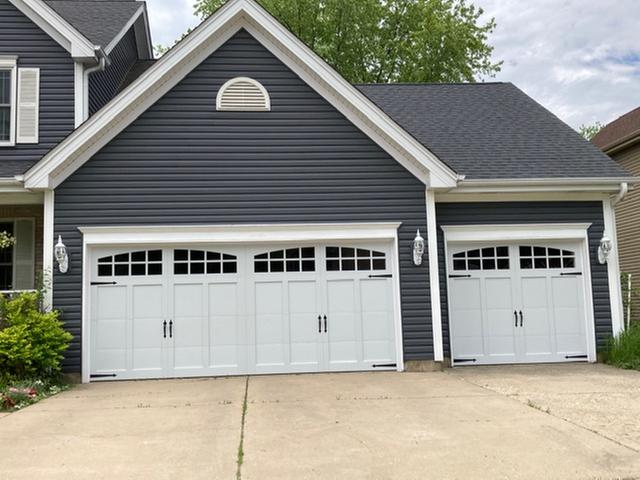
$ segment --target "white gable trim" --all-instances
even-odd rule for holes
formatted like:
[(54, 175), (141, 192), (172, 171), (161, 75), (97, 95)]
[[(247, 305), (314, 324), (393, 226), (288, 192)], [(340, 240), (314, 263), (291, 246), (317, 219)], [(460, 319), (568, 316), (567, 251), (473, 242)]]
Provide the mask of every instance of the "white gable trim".
[(386, 114), (343, 78), (263, 9), (252, 0), (232, 0), (202, 24), (118, 96), (49, 153), (24, 176), (27, 188), (55, 188), (154, 103), (178, 83), (192, 70), (214, 52), (239, 30), (244, 28), (359, 128), (420, 180), (432, 187), (451, 188), (457, 185), (458, 176), (427, 149), (392, 120)]
[(70, 53), (73, 58), (87, 60), (96, 58), (96, 47), (82, 34), (59, 15), (42, 0), (9, 0), (12, 4)]

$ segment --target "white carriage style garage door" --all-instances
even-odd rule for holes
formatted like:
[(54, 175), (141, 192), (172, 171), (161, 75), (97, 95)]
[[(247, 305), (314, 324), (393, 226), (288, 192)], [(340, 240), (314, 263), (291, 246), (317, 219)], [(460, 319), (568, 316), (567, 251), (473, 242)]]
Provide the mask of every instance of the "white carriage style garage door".
[(264, 245), (215, 245), (156, 247), (101, 247), (92, 249), (90, 304), (90, 370), (92, 380), (150, 378), (296, 372), (349, 371), (397, 368), (395, 331), (392, 242), (349, 243)]
[(453, 365), (582, 361), (587, 360), (587, 340), (585, 306), (585, 265), (580, 242), (513, 242), (456, 244), (448, 246), (448, 276), (451, 343)]

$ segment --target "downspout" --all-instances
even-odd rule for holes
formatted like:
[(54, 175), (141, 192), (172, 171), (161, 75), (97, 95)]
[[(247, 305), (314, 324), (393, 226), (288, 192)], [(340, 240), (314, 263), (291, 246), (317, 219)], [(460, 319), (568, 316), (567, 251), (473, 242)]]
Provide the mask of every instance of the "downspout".
[(98, 63), (94, 66), (89, 68), (84, 71), (84, 86), (85, 84), (83, 101), (84, 105), (84, 120), (88, 119), (89, 115), (89, 77), (92, 73), (104, 71), (111, 63), (109, 58), (101, 47), (97, 47), (95, 50), (96, 56), (98, 59)]
[(620, 184), (620, 189), (617, 195), (612, 199), (611, 203), (612, 207), (614, 207), (621, 201), (625, 198), (629, 190), (628, 183), (624, 182)]

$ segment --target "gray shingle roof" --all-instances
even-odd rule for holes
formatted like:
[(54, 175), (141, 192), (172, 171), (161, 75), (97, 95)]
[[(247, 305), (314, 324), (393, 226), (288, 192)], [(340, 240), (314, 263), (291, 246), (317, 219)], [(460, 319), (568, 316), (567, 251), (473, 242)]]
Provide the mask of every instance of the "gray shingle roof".
[(630, 175), (571, 128), (511, 83), (479, 83), (475, 84), (378, 84), (356, 85), (360, 90), (399, 124), (455, 171), (469, 179), (501, 179), (577, 177), (625, 177)]
[(47, 0), (47, 4), (53, 8), (56, 12), (93, 43), (104, 48), (112, 41), (144, 3), (134, 0)]

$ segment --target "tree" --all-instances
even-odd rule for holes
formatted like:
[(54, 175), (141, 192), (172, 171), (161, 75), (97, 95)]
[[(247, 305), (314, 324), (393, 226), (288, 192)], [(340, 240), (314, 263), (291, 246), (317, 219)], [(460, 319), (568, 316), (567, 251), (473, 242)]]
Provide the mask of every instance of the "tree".
[(589, 125), (582, 124), (579, 128), (579, 133), (587, 140), (592, 140), (595, 135), (605, 126), (598, 121), (593, 124)]
[[(488, 44), (488, 35), (493, 32), (496, 24), (493, 18), (483, 23), (479, 20), (484, 11), (463, 0), (261, 0), (262, 5), (297, 36), (352, 83), (421, 82), (450, 82), (473, 81), (480, 76), (493, 76), (499, 71), (503, 62), (492, 62), (491, 55), (494, 48)], [(196, 13), (204, 18), (224, 4), (226, 0), (196, 0)]]

